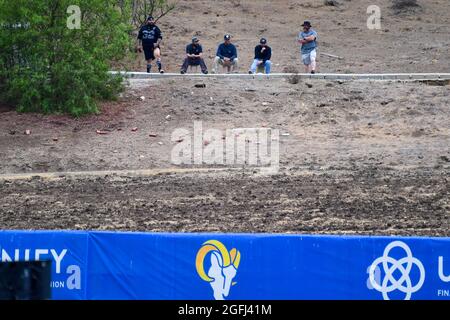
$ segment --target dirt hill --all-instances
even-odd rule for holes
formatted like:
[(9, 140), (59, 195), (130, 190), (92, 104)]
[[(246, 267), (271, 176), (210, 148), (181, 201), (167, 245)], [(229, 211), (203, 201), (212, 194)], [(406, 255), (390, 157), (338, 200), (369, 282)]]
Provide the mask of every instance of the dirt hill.
[[(325, 5), (323, 0), (279, 0), (275, 1), (261, 0), (256, 1), (244, 0), (221, 1), (211, 0), (180, 0), (175, 11), (162, 19), (158, 23), (164, 34), (163, 52), (166, 69), (172, 72), (178, 72), (183, 58), (185, 48), (193, 35), (199, 36), (206, 53), (207, 64), (211, 68), (217, 45), (222, 41), (224, 33), (230, 33), (238, 49), (241, 62), (241, 72), (246, 72), (251, 62), (254, 47), (261, 37), (266, 37), (273, 50), (274, 73), (300, 67), (299, 50), (296, 39), (304, 20), (310, 20), (319, 35), (319, 52), (330, 53), (345, 58), (341, 60), (319, 56), (320, 72), (352, 73), (395, 72), (450, 72), (450, 0), (418, 0), (419, 7), (407, 7), (400, 11), (393, 8), (393, 0), (385, 0), (375, 1), (381, 10), (381, 30), (370, 30), (367, 26), (367, 8), (375, 2), (371, 0), (337, 0), (335, 6)], [(146, 71), (143, 58), (140, 54), (126, 65), (134, 71)]]

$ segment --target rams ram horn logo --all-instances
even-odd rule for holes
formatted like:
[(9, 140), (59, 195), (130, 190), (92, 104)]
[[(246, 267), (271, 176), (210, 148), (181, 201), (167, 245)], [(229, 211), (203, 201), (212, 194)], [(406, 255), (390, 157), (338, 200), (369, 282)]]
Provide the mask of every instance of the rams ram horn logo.
[[(214, 298), (217, 300), (224, 300), (229, 294), (231, 286), (235, 285), (237, 282), (232, 282), (237, 272), (240, 263), (241, 255), (239, 251), (235, 248), (228, 251), (226, 247), (219, 241), (215, 240), (209, 240), (204, 243), (198, 252), (196, 258), (196, 270), (201, 279), (210, 283), (214, 293)], [(210, 266), (207, 273), (205, 271), (204, 265), (205, 263), (205, 259), (208, 255), (210, 253)]]

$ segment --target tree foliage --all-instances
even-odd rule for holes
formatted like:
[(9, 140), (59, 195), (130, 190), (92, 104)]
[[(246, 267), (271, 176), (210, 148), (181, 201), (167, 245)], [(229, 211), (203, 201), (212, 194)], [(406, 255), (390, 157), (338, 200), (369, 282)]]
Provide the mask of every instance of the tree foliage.
[[(131, 10), (131, 22), (134, 27), (138, 28), (144, 24), (148, 16), (150, 15), (154, 17), (156, 21), (163, 17), (175, 9), (176, 5), (176, 0), (130, 0)], [(125, 0), (118, 0), (123, 1)]]
[[(110, 63), (122, 59), (129, 49), (131, 43), (129, 35), (132, 28), (130, 24), (131, 6), (118, 7), (117, 1), (95, 0), (0, 0), (0, 100), (16, 105), (19, 111), (27, 111), (47, 113), (67, 113), (77, 116), (98, 111), (97, 104), (98, 100), (115, 98), (122, 88), (122, 79), (108, 74)], [(81, 29), (68, 29), (68, 19), (72, 13), (67, 10), (72, 4), (81, 8)]]

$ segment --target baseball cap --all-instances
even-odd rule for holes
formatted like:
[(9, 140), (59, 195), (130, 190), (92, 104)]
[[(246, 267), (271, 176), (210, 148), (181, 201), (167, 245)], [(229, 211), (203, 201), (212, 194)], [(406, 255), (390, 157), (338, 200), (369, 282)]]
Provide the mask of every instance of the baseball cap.
[(195, 43), (199, 41), (199, 38), (194, 36), (192, 39), (192, 42)]
[(311, 27), (311, 25), (310, 21), (304, 21), (304, 23), (300, 26), (304, 26)]
[(231, 39), (231, 35), (227, 34), (224, 36), (224, 40), (230, 40)]
[(264, 38), (261, 38), (260, 40), (260, 44), (266, 44), (267, 42), (268, 41)]
[(153, 16), (149, 16), (148, 15), (147, 20), (154, 20)]

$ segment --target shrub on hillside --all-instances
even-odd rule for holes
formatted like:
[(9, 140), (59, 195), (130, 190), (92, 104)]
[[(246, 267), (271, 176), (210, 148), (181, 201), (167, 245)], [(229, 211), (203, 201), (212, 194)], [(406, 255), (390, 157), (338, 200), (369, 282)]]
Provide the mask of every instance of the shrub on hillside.
[(392, 4), (393, 9), (400, 10), (407, 9), (413, 7), (419, 7), (417, 0), (393, 0), (393, 6)]
[[(120, 10), (108, 0), (0, 0), (0, 100), (16, 105), (18, 110), (47, 113), (67, 113), (77, 116), (98, 111), (97, 102), (103, 99), (114, 99), (122, 88), (122, 79), (108, 74), (110, 62), (123, 58), (130, 46), (130, 33), (129, 17), (126, 12)], [(81, 29), (68, 29), (68, 19), (71, 14), (66, 11), (70, 5), (77, 5), (81, 10)]]

